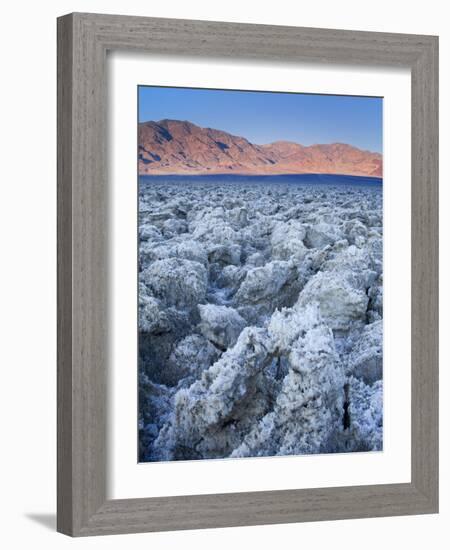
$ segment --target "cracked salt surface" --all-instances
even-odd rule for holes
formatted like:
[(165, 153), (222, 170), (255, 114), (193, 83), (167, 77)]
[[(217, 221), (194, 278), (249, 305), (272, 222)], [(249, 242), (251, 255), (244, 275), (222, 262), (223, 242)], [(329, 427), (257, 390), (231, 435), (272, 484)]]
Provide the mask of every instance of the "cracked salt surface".
[(304, 176), (260, 177), (145, 177), (140, 179), (139, 208), (139, 461), (183, 460), (382, 450), (382, 180), (341, 176)]

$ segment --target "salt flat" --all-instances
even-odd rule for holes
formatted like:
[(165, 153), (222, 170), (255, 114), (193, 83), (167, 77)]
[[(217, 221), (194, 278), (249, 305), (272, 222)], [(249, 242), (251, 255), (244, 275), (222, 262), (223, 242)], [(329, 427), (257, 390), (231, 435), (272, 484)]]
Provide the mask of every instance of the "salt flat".
[(139, 405), (140, 461), (152, 461), (382, 450), (382, 180), (355, 177), (306, 175), (283, 177), (140, 177), (139, 206)]

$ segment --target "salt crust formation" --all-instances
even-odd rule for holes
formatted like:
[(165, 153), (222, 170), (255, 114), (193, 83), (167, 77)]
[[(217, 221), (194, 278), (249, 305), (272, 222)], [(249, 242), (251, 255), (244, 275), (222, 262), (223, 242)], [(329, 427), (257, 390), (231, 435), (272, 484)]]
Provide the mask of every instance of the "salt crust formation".
[(140, 184), (139, 263), (139, 397), (140, 461), (151, 461), (263, 456), (381, 450), (382, 446), (382, 195), (380, 186), (258, 184), (252, 183), (158, 181)]

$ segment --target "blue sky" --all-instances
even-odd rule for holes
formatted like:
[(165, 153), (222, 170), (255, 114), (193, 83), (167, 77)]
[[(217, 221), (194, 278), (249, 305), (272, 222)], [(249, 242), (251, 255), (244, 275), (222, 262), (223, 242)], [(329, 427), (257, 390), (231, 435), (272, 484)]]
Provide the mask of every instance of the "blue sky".
[(200, 126), (214, 128), (247, 138), (251, 143), (264, 144), (279, 140), (295, 141), (304, 145), (323, 143), (343, 142), (372, 151), (382, 152), (382, 98), (267, 92), (253, 92), (140, 86), (138, 90), (139, 96), (139, 121), (170, 119), (187, 120)]

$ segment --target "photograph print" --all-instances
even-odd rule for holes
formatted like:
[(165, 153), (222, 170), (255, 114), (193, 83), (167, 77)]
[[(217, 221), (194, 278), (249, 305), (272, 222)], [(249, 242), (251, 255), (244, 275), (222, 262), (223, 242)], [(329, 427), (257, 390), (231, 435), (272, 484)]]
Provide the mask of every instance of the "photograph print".
[(138, 314), (138, 458), (139, 462), (194, 460), (383, 451), (383, 217), (382, 98), (295, 93), (138, 86), (138, 96)]

